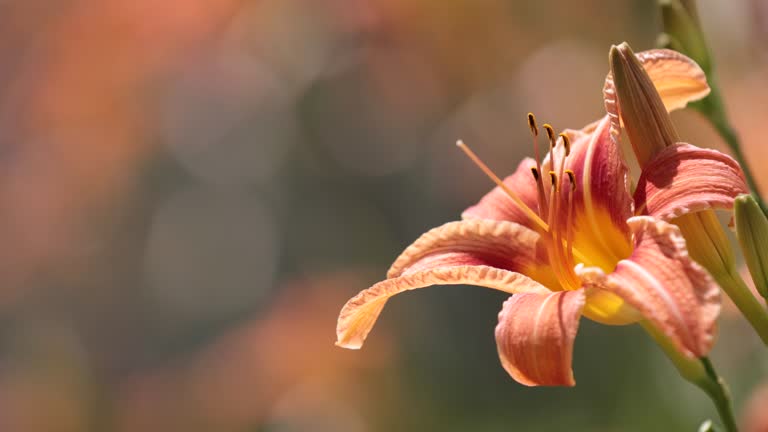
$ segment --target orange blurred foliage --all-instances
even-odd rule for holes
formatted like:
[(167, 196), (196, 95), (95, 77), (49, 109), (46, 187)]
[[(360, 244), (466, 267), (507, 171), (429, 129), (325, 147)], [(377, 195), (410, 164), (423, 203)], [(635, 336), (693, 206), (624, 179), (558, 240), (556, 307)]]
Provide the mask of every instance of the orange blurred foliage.
[(8, 247), (0, 249), (0, 277), (4, 282), (0, 304), (15, 300), (21, 285), (53, 283), (87, 271), (88, 260), (104, 239), (105, 231), (115, 220), (115, 210), (131, 203), (125, 196), (136, 183), (148, 155), (153, 149), (153, 113), (147, 107), (154, 96), (152, 88), (189, 50), (206, 42), (228, 23), (243, 0), (210, 0), (191, 2), (158, 3), (147, 0), (67, 1), (54, 8), (40, 7), (38, 2), (12, 2), (2, 20), (0, 36), (7, 36), (11, 43), (0, 46), (0, 56), (14, 63), (0, 105), (0, 117), (6, 146), (0, 184), (0, 235)]
[[(370, 413), (376, 400), (381, 400), (385, 391), (380, 386), (373, 395), (362, 377), (386, 371), (396, 354), (385, 328), (377, 329), (377, 343), (364, 351), (351, 352), (335, 347), (333, 330), (339, 305), (343, 303), (345, 292), (366, 284), (367, 280), (352, 272), (310, 275), (290, 281), (281, 287), (279, 296), (263, 317), (256, 318), (228, 332), (189, 360), (128, 379), (119, 392), (116, 430), (124, 432), (180, 430), (195, 431), (235, 431), (274, 420), (302, 421), (301, 417), (322, 411), (326, 405), (343, 406), (351, 417)], [(283, 403), (299, 403), (303, 406), (286, 414), (280, 407)]]

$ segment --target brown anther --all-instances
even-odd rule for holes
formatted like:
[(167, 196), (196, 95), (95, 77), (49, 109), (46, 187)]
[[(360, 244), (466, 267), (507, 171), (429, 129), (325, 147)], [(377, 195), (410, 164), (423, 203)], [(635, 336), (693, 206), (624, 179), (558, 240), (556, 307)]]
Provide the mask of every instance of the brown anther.
[(546, 131), (550, 142), (550, 145), (553, 149), (555, 145), (555, 136), (554, 131), (551, 125), (547, 124), (544, 124), (543, 127)]
[(554, 171), (550, 171), (549, 173), (551, 181), (552, 186), (554, 186), (557, 190), (557, 175)]
[(531, 131), (531, 134), (535, 137), (539, 136), (538, 135), (538, 128), (536, 122), (536, 120), (534, 114), (529, 112), (527, 115), (528, 124)]
[(539, 172), (537, 168), (535, 167), (531, 167), (531, 171), (533, 176), (536, 182), (537, 181), (538, 183), (539, 177)]
[(568, 156), (570, 153), (571, 146), (570, 139), (567, 134), (561, 132), (558, 136), (562, 138), (565, 151), (565, 155)]
[(575, 174), (572, 170), (568, 169), (569, 170), (565, 170), (565, 172), (567, 175), (569, 179), (571, 186), (572, 190), (575, 191), (576, 187), (576, 183)]

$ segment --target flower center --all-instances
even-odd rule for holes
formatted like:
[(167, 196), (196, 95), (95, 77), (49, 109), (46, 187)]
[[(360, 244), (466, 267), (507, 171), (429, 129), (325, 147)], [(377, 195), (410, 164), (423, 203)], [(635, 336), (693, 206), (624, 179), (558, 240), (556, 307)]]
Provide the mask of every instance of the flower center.
[[(565, 168), (565, 162), (570, 153), (570, 141), (567, 135), (561, 133), (556, 136), (553, 128), (548, 124), (543, 125), (549, 140), (549, 186), (545, 185), (538, 141), (539, 132), (534, 114), (528, 113), (528, 122), (533, 140), (536, 165), (530, 169), (535, 181), (538, 195), (537, 206), (538, 213), (532, 209), (513, 191), (462, 141), (457, 141), (457, 146), (492, 180), (498, 185), (527, 216), (533, 225), (537, 226), (544, 237), (550, 266), (563, 289), (571, 290), (580, 288), (581, 282), (573, 271), (576, 261), (587, 262), (586, 257), (573, 246), (573, 216), (574, 196), (577, 185), (574, 172)], [(556, 152), (559, 137), (562, 142), (562, 152)], [(560, 155), (559, 165), (555, 160)], [(563, 191), (563, 186), (567, 187), (567, 191)]]

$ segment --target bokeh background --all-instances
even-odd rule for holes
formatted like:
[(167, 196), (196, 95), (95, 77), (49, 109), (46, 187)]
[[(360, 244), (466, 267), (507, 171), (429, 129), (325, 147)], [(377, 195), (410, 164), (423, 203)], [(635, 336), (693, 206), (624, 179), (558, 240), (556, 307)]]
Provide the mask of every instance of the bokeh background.
[[(453, 145), (462, 137), (501, 175), (532, 151), (524, 115), (530, 111), (559, 129), (580, 127), (602, 115), (601, 91), (610, 44), (627, 40), (637, 50), (652, 48), (661, 22), (653, 1), (377, 0), (206, 0), (184, 1), (118, 0), (4, 0), (0, 2), (0, 430), (6, 432), (153, 431), (294, 432), (485, 431), (606, 431), (692, 430), (716, 413), (707, 398), (680, 378), (660, 352), (637, 327), (605, 327), (583, 320), (575, 351), (576, 388), (526, 388), (512, 381), (498, 363), (493, 331), (504, 294), (471, 287), (439, 287), (402, 295), (391, 301), (363, 351), (334, 348), (336, 314), (348, 298), (383, 277), (390, 262), (423, 231), (453, 219), (492, 185)], [(702, 0), (699, 11), (715, 56), (726, 102), (763, 186), (768, 189), (764, 124), (768, 114), (768, 10), (765, 0)], [(726, 307), (713, 357), (741, 407), (768, 372), (765, 351), (742, 319)], [(676, 113), (683, 138), (698, 145), (722, 148), (721, 140), (694, 112)]]

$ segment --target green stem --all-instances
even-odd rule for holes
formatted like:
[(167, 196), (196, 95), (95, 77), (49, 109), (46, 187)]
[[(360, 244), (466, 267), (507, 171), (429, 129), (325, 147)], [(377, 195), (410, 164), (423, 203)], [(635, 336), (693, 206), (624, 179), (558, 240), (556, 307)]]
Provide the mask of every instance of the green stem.
[(750, 323), (765, 345), (768, 345), (768, 313), (742, 279), (734, 270), (725, 273), (713, 274), (714, 278), (731, 299), (737, 307)]
[(680, 352), (669, 338), (652, 324), (643, 320), (640, 325), (645, 329), (672, 362), (682, 377), (698, 387), (712, 400), (720, 416), (722, 422), (727, 432), (738, 432), (729, 392), (723, 379), (718, 376), (711, 362), (707, 357), (697, 358), (688, 358)]
[(725, 427), (728, 432), (737, 432), (738, 430), (733, 411), (730, 393), (724, 381), (716, 372), (711, 362), (708, 357), (702, 357), (700, 360), (704, 367), (711, 382), (715, 384), (710, 391), (703, 390), (708, 393), (715, 404), (722, 421)]

